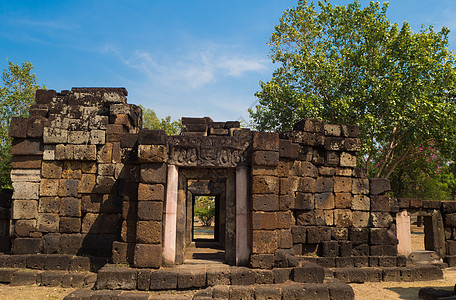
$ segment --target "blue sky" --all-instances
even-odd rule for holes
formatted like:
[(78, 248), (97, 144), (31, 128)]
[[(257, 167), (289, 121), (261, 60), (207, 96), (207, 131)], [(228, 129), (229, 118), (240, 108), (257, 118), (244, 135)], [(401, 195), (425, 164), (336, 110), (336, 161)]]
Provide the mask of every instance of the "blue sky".
[[(253, 94), (259, 90), (259, 80), (268, 81), (275, 67), (269, 61), (267, 41), (284, 10), (297, 4), (297, 0), (232, 0), (228, 1), (210, 0), (159, 0), (106, 1), (102, 0), (84, 1), (51, 1), (1, 0), (0, 5), (0, 68), (5, 70), (8, 60), (19, 63), (25, 60), (33, 63), (39, 83), (58, 91), (77, 86), (103, 86), (126, 87), (129, 92), (128, 103), (140, 104), (154, 109), (159, 117), (170, 115), (174, 120), (183, 116), (210, 116), (216, 121), (249, 119), (247, 110), (256, 100)], [(450, 49), (456, 48), (456, 0), (391, 0), (389, 4), (388, 15), (391, 20), (400, 24), (408, 20), (414, 31), (418, 31), (421, 25), (433, 25), (437, 30), (446, 25), (452, 30), (450, 37)], [(352, 1), (332, 0), (331, 4), (345, 4)], [(365, 5), (369, 2), (362, 0), (360, 4)]]

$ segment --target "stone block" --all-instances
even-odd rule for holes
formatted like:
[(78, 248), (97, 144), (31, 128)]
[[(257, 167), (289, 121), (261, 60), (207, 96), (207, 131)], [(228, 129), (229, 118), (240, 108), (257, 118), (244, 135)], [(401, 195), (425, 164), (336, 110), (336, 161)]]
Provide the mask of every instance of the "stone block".
[(319, 194), (315, 194), (315, 209), (334, 209), (335, 205), (334, 198), (334, 194), (330, 193), (317, 193)]
[(370, 213), (365, 211), (353, 211), (353, 226), (356, 227), (368, 227), (370, 219)]
[(352, 185), (352, 193), (356, 195), (362, 194), (363, 195), (368, 195), (369, 193), (369, 179), (365, 178), (353, 178)]
[(10, 172), (10, 177), (12, 182), (39, 182), (41, 177), (40, 176), (40, 170), (38, 169), (12, 169)]
[(98, 273), (96, 285), (96, 289), (101, 290), (132, 290), (136, 289), (137, 281), (137, 271), (133, 269), (125, 268), (110, 268), (105, 267), (98, 271)]
[[(12, 169), (41, 169), (41, 156), (13, 156), (12, 158), (11, 165)], [(43, 154), (43, 160), (44, 158), (44, 152)]]
[(347, 209), (335, 209), (334, 212), (334, 223), (336, 227), (351, 227), (353, 224), (353, 213), (351, 210)]
[(167, 168), (165, 164), (158, 163), (156, 164), (143, 164), (141, 165), (140, 174), (140, 179), (142, 183), (159, 183), (163, 184), (166, 183), (167, 175)]
[(138, 219), (141, 220), (147, 220), (160, 221), (162, 220), (163, 212), (163, 202), (161, 201), (138, 201)]
[(99, 148), (97, 152), (97, 162), (100, 163), (111, 163), (112, 161), (113, 144), (111, 143), (106, 143), (106, 144), (100, 147)]
[(268, 176), (253, 176), (252, 183), (252, 193), (255, 194), (278, 194), (280, 185), (279, 182), (280, 182), (278, 177)]
[[(138, 244), (135, 246), (134, 259), (134, 264), (136, 267), (147, 268), (158, 268), (161, 266), (162, 258), (162, 247), (158, 244), (154, 245), (150, 244)], [(163, 284), (171, 285), (171, 289), (176, 288), (177, 286), (177, 275), (171, 276), (164, 276), (164, 278), (159, 278), (158, 274), (154, 274), (154, 276), (151, 276), (151, 284), (150, 286), (152, 290), (157, 290), (164, 289)], [(168, 271), (171, 273), (174, 271)]]
[(63, 129), (55, 127), (44, 127), (43, 136), (43, 142), (46, 144), (64, 144), (68, 142), (68, 130)]
[(352, 206), (353, 197), (351, 193), (342, 192), (340, 193), (335, 193), (335, 208), (351, 208)]
[(341, 136), (341, 125), (335, 124), (324, 124), (324, 131), (325, 135), (330, 136), (334, 136), (338, 137)]
[(212, 286), (229, 285), (230, 283), (230, 269), (225, 267), (219, 267), (213, 266), (215, 267), (208, 268), (206, 271), (207, 277), (206, 275), (207, 280), (207, 284), (208, 286)]
[(289, 280), (290, 280), (291, 276), (292, 268), (281, 268), (279, 269), (272, 269), (274, 281), (275, 284), (283, 283)]
[(185, 289), (202, 288), (206, 287), (206, 274), (205, 270), (197, 269), (182, 269), (178, 270), (177, 275), (178, 280), (177, 287), (179, 289)]
[(71, 258), (70, 263), (68, 269), (70, 271), (76, 271), (81, 272), (86, 271), (90, 271), (90, 258), (88, 257), (76, 256)]
[(334, 240), (340, 241), (344, 241), (348, 240), (348, 235), (349, 231), (348, 228), (341, 228), (333, 227), (331, 230), (331, 238)]
[(12, 117), (11, 120), (9, 130), (9, 136), (13, 138), (25, 138), (27, 137), (27, 133), (28, 119), (24, 117)]
[(39, 212), (42, 213), (59, 213), (60, 205), (60, 199), (57, 197), (40, 197), (39, 204)]
[(349, 152), (342, 152), (340, 156), (340, 166), (343, 167), (356, 167), (357, 162), (356, 161), (356, 155), (348, 153)]
[(292, 275), (293, 281), (303, 283), (323, 283), (325, 276), (325, 272), (324, 268), (316, 264), (312, 263), (304, 263), (299, 267), (297, 267), (293, 268)]
[(334, 192), (337, 193), (350, 193), (352, 189), (352, 180), (351, 178), (343, 177), (334, 177)]
[(90, 133), (86, 131), (69, 131), (68, 134), (68, 143), (71, 144), (88, 144), (91, 133)]
[(106, 142), (106, 132), (103, 130), (91, 130), (90, 133), (89, 139), (89, 143), (93, 145), (104, 145)]
[(97, 213), (86, 213), (82, 221), (81, 232), (84, 233), (90, 233), (94, 234), (96, 233), (100, 233), (100, 225), (101, 227), (100, 215)]
[(278, 133), (266, 132), (253, 132), (253, 150), (275, 151), (278, 152), (279, 150), (279, 135)]
[(33, 200), (15, 200), (13, 201), (12, 212), (12, 218), (15, 219), (36, 219), (38, 215), (38, 205), (37, 201)]
[(15, 238), (12, 242), (12, 247), (11, 252), (16, 255), (25, 254), (36, 254), (41, 252), (42, 246), (41, 242), (41, 238)]
[(30, 182), (13, 182), (13, 190), (14, 190), (13, 194), (12, 199), (31, 200), (38, 200), (38, 196), (40, 187), (40, 183)]
[(165, 131), (163, 130), (152, 130), (144, 128), (139, 133), (138, 139), (138, 143), (141, 145), (166, 145), (167, 140), (167, 136)]
[(298, 185), (296, 190), (301, 192), (308, 193), (315, 193), (316, 191), (316, 181), (314, 178), (308, 177), (299, 177), (298, 181)]
[(370, 193), (373, 195), (378, 195), (383, 194), (391, 190), (390, 183), (391, 182), (387, 179), (383, 178), (371, 178), (370, 180), (369, 178), (370, 189)]
[(62, 171), (63, 163), (58, 161), (43, 161), (42, 165), (41, 174), (42, 178), (58, 179), (61, 177)]
[(253, 232), (252, 243), (252, 251), (253, 253), (264, 254), (273, 254), (278, 247), (278, 242), (277, 233), (274, 231), (258, 230), (254, 230)]
[(13, 156), (18, 155), (42, 155), (43, 151), (42, 150), (41, 140), (35, 139), (14, 139), (12, 143), (11, 149), (11, 153)]
[(361, 143), (360, 139), (356, 138), (348, 138), (344, 139), (344, 149), (347, 151), (353, 152), (357, 152), (361, 151)]
[(142, 200), (144, 201), (148, 200), (157, 201), (163, 201), (164, 199), (164, 186), (161, 184), (144, 184), (140, 183), (138, 187), (138, 200)]
[(388, 228), (371, 228), (370, 230), (369, 228), (370, 234), (370, 244), (373, 245), (397, 245), (398, 241), (396, 236), (393, 231), (386, 229)]
[(279, 152), (269, 151), (254, 151), (252, 155), (252, 163), (253, 165), (262, 166), (277, 166), (279, 162)]
[(315, 215), (316, 225), (323, 226), (333, 226), (334, 224), (334, 215), (333, 210), (315, 210)]
[(275, 230), (277, 227), (277, 216), (276, 212), (252, 212), (252, 219), (253, 229), (256, 230)]
[(15, 221), (14, 226), (14, 232), (15, 232), (17, 236), (23, 237), (27, 237), (29, 236), (31, 232), (35, 232), (36, 230), (36, 220), (34, 219), (28, 219), (26, 220), (23, 219)]
[[(77, 253), (81, 253), (83, 244), (83, 242), (88, 242), (91, 240), (88, 240), (86, 236), (79, 234), (62, 234), (60, 238), (60, 247), (58, 253), (67, 254), (71, 254), (76, 255)], [(97, 245), (98, 247), (101, 245)]]
[(38, 271), (24, 270), (18, 270), (18, 271), (14, 273), (11, 279), (10, 286), (29, 286), (37, 284), (37, 282), (39, 278), (39, 273)]
[(351, 208), (354, 210), (365, 211), (369, 211), (370, 209), (370, 204), (371, 200), (368, 196), (364, 195), (353, 195), (352, 206)]
[(138, 221), (137, 223), (136, 232), (137, 242), (141, 244), (160, 244), (162, 240), (162, 222), (156, 221)]
[(380, 212), (389, 212), (390, 210), (390, 199), (388, 196), (382, 195), (372, 195), (371, 198), (371, 211)]
[(55, 146), (55, 159), (58, 160), (73, 160), (74, 158), (74, 145), (65, 145), (59, 144)]
[(107, 128), (108, 122), (109, 121), (107, 116), (95, 115), (96, 116), (92, 116), (89, 120), (89, 129), (92, 130), (103, 130), (103, 131)]
[(390, 213), (378, 212), (371, 212), (370, 222), (370, 226), (373, 227), (389, 227), (392, 223), (393, 225), (393, 219)]
[(316, 225), (316, 222), (315, 215), (314, 211), (296, 211), (296, 224), (298, 225), (302, 225), (306, 226), (311, 225)]
[(95, 174), (82, 174), (81, 179), (79, 182), (78, 189), (78, 193), (90, 193), (94, 190), (96, 183), (95, 178), (96, 178)]
[(325, 165), (328, 166), (337, 166), (339, 165), (340, 157), (339, 153), (335, 151), (327, 151), (325, 157)]
[(314, 209), (315, 205), (315, 202), (314, 195), (310, 193), (295, 192), (294, 201), (294, 209), (301, 210), (309, 210)]
[(68, 270), (72, 256), (68, 255), (50, 255), (46, 257), (44, 267), (45, 270)]
[(81, 230), (81, 219), (79, 218), (65, 217), (60, 217), (59, 228), (59, 232), (62, 233), (79, 233)]
[(69, 217), (81, 217), (81, 200), (80, 198), (72, 197), (63, 197), (65, 198), (61, 198), (60, 207), (60, 216)]
[(339, 243), (336, 241), (324, 241), (320, 243), (319, 250), (319, 256), (326, 257), (335, 257), (339, 255)]
[(293, 244), (299, 244), (306, 243), (307, 239), (306, 238), (307, 228), (304, 226), (293, 226), (291, 229)]
[(316, 187), (315, 191), (318, 193), (333, 192), (334, 181), (333, 178), (329, 177), (318, 177), (316, 181)]
[(59, 185), (58, 196), (63, 197), (77, 197), (78, 195), (78, 181), (73, 179), (62, 179), (60, 180), (59, 181)]
[(44, 213), (42, 213), (38, 215), (38, 221), (37, 223), (38, 227), (38, 231), (43, 232), (49, 233), (52, 232), (58, 232), (59, 230), (59, 223), (60, 219), (58, 214)]
[(339, 137), (325, 137), (325, 141), (324, 146), (326, 150), (337, 151), (343, 150), (343, 145), (344, 139)]
[(248, 268), (242, 267), (238, 267), (236, 268), (232, 268), (231, 271), (231, 284), (234, 285), (251, 285), (255, 284), (255, 275), (254, 271)]
[(92, 161), (96, 161), (97, 159), (97, 150), (96, 145), (75, 145), (74, 148), (74, 160)]
[(167, 150), (166, 146), (162, 145), (139, 145), (138, 148), (138, 158), (140, 162), (144, 162), (159, 163), (166, 162), (167, 158)]
[(331, 229), (330, 227), (318, 226), (320, 227), (310, 226), (312, 227), (307, 227), (307, 234), (306, 232), (307, 238), (307, 243), (312, 244), (317, 244), (323, 241), (327, 241), (331, 240)]

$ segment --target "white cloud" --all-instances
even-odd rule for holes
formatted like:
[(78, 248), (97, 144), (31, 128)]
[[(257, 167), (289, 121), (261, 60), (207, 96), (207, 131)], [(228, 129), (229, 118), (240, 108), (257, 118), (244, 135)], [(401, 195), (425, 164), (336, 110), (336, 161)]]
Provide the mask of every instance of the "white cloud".
[(155, 84), (173, 86), (177, 85), (181, 87), (193, 89), (199, 89), (209, 84), (214, 83), (225, 77), (241, 77), (251, 72), (259, 73), (268, 69), (268, 60), (249, 55), (243, 54), (233, 51), (233, 47), (210, 45), (212, 46), (202, 46), (198, 49), (189, 50), (185, 53), (181, 55), (158, 55), (144, 51), (134, 51), (128, 55), (122, 53), (111, 45), (106, 45), (103, 51), (114, 53), (119, 57), (124, 64), (131, 68), (136, 69), (147, 75), (148, 79)]

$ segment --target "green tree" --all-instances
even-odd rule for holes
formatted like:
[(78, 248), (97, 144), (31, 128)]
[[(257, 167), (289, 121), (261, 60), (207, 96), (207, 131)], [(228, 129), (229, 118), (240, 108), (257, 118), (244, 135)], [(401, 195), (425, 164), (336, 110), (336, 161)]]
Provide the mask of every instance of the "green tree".
[(391, 24), (386, 15), (388, 5), (372, 1), (363, 9), (357, 0), (345, 6), (333, 6), (327, 1), (318, 2), (319, 12), (315, 7), (314, 3), (300, 0), (297, 7), (286, 10), (270, 39), (271, 59), (278, 66), (269, 82), (260, 82), (261, 90), (256, 94), (260, 103), (249, 111), (255, 125), (259, 130), (289, 130), (296, 121), (303, 118), (316, 117), (330, 123), (359, 124), (362, 149), (358, 160), (368, 169), (373, 176), (387, 178), (411, 156), (419, 151), (420, 145), (432, 141), (444, 157), (454, 158), (456, 108), (454, 95), (455, 87), (455, 56), (448, 49), (449, 29), (445, 27), (437, 33), (432, 27), (422, 27), (418, 33), (413, 33), (405, 21), (400, 29), (397, 24)]
[(20, 116), (24, 117), (28, 116), (28, 110), (33, 103), (35, 98), (35, 91), (38, 89), (43, 89), (46, 87), (37, 85), (37, 79), (35, 75), (31, 73), (33, 67), (30, 62), (25, 61), (21, 66), (12, 62), (8, 62), (8, 68), (3, 71), (2, 77), (3, 84), (0, 88), (0, 188), (11, 187), (11, 182), (9, 174), (11, 169), (11, 146), (12, 140), (8, 135), (11, 118), (16, 116)]
[(194, 214), (200, 219), (204, 226), (208, 227), (212, 225), (212, 222), (215, 216), (215, 197), (213, 196), (196, 196), (195, 199), (195, 203)]
[(182, 125), (180, 120), (176, 121), (172, 121), (170, 116), (166, 116), (165, 118), (159, 119), (156, 114), (152, 109), (139, 105), (143, 112), (143, 128), (164, 130), (169, 135), (178, 135), (181, 129), (181, 125)]

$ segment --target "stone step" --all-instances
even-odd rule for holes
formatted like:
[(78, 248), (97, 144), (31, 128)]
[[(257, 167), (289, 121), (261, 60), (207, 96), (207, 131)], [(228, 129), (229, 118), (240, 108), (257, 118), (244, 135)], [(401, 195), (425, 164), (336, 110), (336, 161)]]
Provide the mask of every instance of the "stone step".
[(341, 299), (350, 300), (355, 298), (354, 292), (351, 286), (341, 283), (334, 282), (332, 283), (294, 283), (267, 285), (241, 286), (234, 286), (222, 285), (214, 286), (198, 292), (194, 295), (193, 299), (197, 300), (210, 299), (285, 299), (289, 300), (300, 299)]
[(418, 265), (403, 267), (373, 268), (347, 268), (331, 269), (333, 272), (333, 277), (345, 283), (359, 283), (370, 282), (391, 281), (398, 282), (405, 281), (403, 282), (423, 281), (441, 279), (443, 278), (443, 272), (438, 266), (432, 265), (426, 265)]
[(408, 258), (409, 261), (415, 264), (436, 264), (441, 263), (443, 262), (439, 255), (434, 251), (426, 250), (414, 250), (416, 251), (412, 251)]
[(310, 263), (306, 263), (301, 266), (293, 268), (267, 269), (252, 269), (244, 267), (233, 267), (225, 265), (183, 265), (173, 268), (165, 268), (156, 270), (148, 269), (139, 269), (120, 267), (113, 265), (108, 265), (99, 270), (95, 288), (98, 290), (141, 290), (145, 291), (174, 290), (186, 290), (199, 289), (221, 284), (230, 285), (275, 284), (283, 283), (289, 280), (302, 283), (322, 283), (325, 277), (325, 270), (320, 266)]
[(89, 272), (83, 272), (47, 270), (37, 270), (13, 268), (0, 268), (0, 283), (7, 284), (14, 286), (34, 285), (47, 286), (59, 286), (67, 288), (79, 288), (83, 287), (88, 288), (92, 288), (96, 282), (97, 274)]
[(193, 299), (197, 300), (216, 299), (285, 299), (289, 300), (298, 299), (339, 299), (350, 300), (355, 298), (353, 289), (348, 285), (335, 280), (334, 281), (325, 283), (296, 283), (274, 284), (252, 285), (217, 285), (201, 290), (188, 292), (176, 291), (154, 292), (123, 291), (109, 290), (95, 290), (79, 289), (66, 296), (63, 300), (107, 299), (112, 299), (125, 300), (129, 299), (160, 300), (164, 299), (187, 300)]

